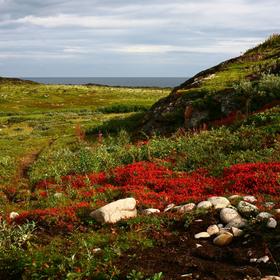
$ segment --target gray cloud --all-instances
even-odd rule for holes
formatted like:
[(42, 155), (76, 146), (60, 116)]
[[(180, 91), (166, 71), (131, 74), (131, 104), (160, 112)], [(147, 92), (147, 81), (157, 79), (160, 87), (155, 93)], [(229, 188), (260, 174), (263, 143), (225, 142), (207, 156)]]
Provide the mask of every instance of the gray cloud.
[(0, 75), (21, 76), (158, 76), (188, 76), (223, 59), (237, 55), (258, 43), (271, 34), (280, 30), (279, 16), (280, 12), (280, 5), (279, 0), (188, 0), (133, 0), (43, 0), (0, 0)]

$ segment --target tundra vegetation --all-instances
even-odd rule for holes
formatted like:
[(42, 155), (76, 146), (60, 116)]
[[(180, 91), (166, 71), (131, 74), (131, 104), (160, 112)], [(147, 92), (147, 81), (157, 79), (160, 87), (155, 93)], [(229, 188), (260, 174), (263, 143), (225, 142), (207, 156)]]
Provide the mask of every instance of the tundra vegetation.
[[(15, 79), (0, 78), (0, 279), (144, 279), (148, 280), (193, 278), (210, 279), (260, 279), (266, 275), (279, 275), (280, 256), (279, 249), (280, 189), (280, 63), (280, 36), (274, 35), (263, 44), (247, 52), (241, 57), (222, 64), (198, 75), (176, 89), (142, 88), (128, 88), (97, 86), (43, 85)], [(227, 208), (242, 213), (246, 219), (246, 226), (241, 230), (245, 235), (229, 241), (226, 247), (217, 246), (223, 237), (236, 234), (237, 230), (234, 226), (229, 233), (223, 232), (214, 239), (214, 243), (208, 239), (197, 240), (197, 234), (218, 223), (220, 206), (211, 200), (209, 209), (198, 207), (199, 202), (214, 196), (224, 197), (218, 201), (229, 201), (237, 207)], [(138, 215), (130, 219), (123, 219), (114, 224), (99, 224), (90, 213), (109, 203), (129, 197), (136, 198)], [(267, 212), (267, 225), (260, 223), (256, 212)], [(190, 203), (197, 205), (192, 211), (183, 211)], [(244, 196), (255, 206), (242, 201)], [(158, 211), (148, 213), (152, 207)]]

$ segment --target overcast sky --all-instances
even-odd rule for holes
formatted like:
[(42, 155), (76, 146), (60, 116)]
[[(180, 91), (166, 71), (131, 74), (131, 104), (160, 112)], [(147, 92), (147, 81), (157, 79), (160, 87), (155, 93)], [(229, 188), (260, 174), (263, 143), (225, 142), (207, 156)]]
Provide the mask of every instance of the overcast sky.
[(172, 76), (187, 77), (222, 60), (235, 56), (262, 41), (272, 33), (280, 33), (280, 0), (0, 0), (0, 76), (38, 77), (73, 76), (82, 76), (86, 77), (101, 76), (105, 77), (112, 76)]

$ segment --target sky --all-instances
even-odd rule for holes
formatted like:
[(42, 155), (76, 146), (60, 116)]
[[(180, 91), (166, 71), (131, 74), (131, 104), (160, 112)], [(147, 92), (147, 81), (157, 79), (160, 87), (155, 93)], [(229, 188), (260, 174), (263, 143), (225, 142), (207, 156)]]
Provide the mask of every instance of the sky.
[(27, 77), (188, 77), (199, 71), (214, 65), (224, 60), (238, 55), (262, 41), (271, 34), (280, 32), (280, 0), (275, 0), (0, 0), (0, 76)]

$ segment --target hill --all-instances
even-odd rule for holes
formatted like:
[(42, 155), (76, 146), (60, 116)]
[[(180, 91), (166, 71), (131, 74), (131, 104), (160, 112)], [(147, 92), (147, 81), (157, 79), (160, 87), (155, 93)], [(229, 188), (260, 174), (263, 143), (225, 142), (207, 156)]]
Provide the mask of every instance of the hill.
[(3, 84), (7, 85), (8, 84), (17, 85), (22, 84), (20, 85), (29, 84), (38, 84), (38, 83), (28, 80), (18, 79), (20, 78), (14, 78), (0, 77), (0, 85)]
[(280, 97), (280, 86), (279, 77), (274, 75), (280, 73), (280, 35), (273, 35), (261, 45), (247, 51), (241, 56), (225, 61), (218, 65), (199, 73), (174, 89), (170, 95), (158, 101), (150, 110), (144, 118), (140, 129), (149, 134), (153, 131), (164, 133), (172, 132), (179, 127), (192, 128), (196, 128), (204, 124), (211, 125), (213, 121), (233, 116), (247, 115), (252, 112), (256, 111), (268, 104), (279, 101)]

